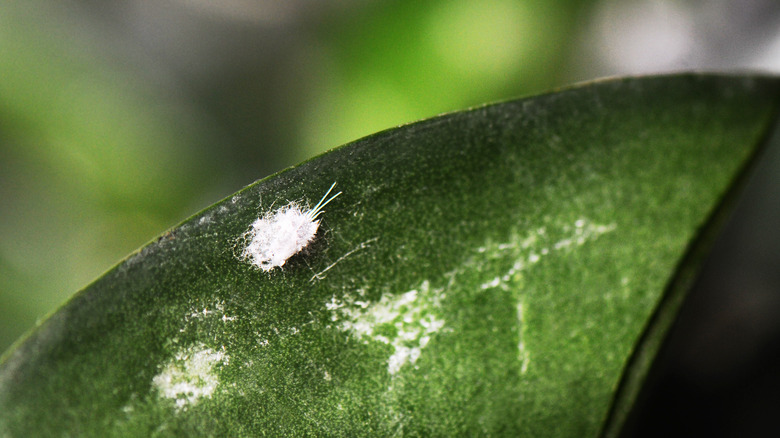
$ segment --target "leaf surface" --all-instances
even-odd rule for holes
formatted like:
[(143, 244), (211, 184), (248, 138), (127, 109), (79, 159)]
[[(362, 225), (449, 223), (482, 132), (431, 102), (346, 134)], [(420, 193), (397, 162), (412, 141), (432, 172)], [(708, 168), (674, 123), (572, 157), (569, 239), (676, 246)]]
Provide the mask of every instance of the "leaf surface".
[[(780, 87), (774, 78), (686, 75), (600, 81), (540, 96), (458, 112), (379, 133), (347, 145), (254, 184), (194, 216), (135, 253), (78, 294), (5, 355), (0, 368), (0, 434), (12, 436), (84, 435), (105, 436), (243, 435), (316, 436), (596, 436), (601, 431), (627, 363), (688, 248), (731, 185), (762, 144), (774, 121)], [(315, 240), (281, 266), (264, 273), (240, 257), (252, 222), (292, 201), (313, 207), (335, 181), (341, 194), (325, 207)]]

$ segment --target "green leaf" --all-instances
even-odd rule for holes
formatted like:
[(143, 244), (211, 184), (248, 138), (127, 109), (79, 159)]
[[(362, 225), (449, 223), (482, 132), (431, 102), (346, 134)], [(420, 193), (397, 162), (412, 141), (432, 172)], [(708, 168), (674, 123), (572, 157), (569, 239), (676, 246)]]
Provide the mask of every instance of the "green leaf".
[[(651, 358), (664, 332), (662, 323), (642, 337), (666, 291), (678, 290), (699, 259), (691, 242), (762, 144), (773, 124), (780, 88), (775, 78), (686, 75), (597, 82), (549, 94), (446, 115), (372, 135), (256, 183), (182, 223), (125, 260), (73, 298), (4, 356), (0, 369), (0, 436), (80, 435), (345, 436), (596, 436), (606, 427), (618, 427), (649, 360), (633, 360), (612, 415), (608, 416), (628, 362), (636, 350)], [(253, 220), (292, 201), (314, 205), (335, 181), (341, 194), (326, 206), (315, 241), (269, 273), (255, 268), (240, 256)]]

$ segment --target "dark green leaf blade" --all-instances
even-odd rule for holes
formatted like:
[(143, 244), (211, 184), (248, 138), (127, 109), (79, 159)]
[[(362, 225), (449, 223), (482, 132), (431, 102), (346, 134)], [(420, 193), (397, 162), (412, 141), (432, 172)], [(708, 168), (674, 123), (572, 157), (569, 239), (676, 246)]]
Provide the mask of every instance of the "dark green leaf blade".
[[(376, 134), (331, 152), (251, 186), (183, 223), (133, 255), (81, 292), (5, 356), (0, 368), (0, 434), (15, 436), (48, 435), (301, 435), (368, 436), (424, 435), (593, 436), (600, 431), (625, 364), (687, 247), (773, 124), (780, 86), (774, 78), (687, 75), (599, 82), (554, 93), (448, 115)], [(243, 236), (258, 215), (297, 199), (315, 203), (334, 181), (343, 193), (327, 206), (316, 241), (279, 268), (263, 273), (239, 258)]]

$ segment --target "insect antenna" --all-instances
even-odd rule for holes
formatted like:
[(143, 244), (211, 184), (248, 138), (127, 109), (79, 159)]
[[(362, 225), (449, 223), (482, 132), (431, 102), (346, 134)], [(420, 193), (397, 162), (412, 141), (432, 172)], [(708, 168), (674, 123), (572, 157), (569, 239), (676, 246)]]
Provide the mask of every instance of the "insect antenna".
[(315, 206), (308, 214), (310, 218), (314, 219), (322, 212), (322, 208), (342, 193), (343, 192), (339, 192), (334, 195), (326, 200), (327, 197), (335, 186), (337, 182), (334, 182), (329, 189), (321, 199)]

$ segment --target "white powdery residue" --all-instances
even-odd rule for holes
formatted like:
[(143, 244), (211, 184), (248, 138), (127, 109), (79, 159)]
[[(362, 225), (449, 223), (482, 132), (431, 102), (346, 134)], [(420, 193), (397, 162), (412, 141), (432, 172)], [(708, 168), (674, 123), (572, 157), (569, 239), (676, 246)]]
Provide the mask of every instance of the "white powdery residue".
[[(579, 246), (601, 235), (612, 231), (616, 228), (616, 224), (604, 225), (597, 225), (584, 218), (579, 218), (574, 223), (574, 227), (566, 225), (560, 229), (565, 233), (571, 233), (571, 235), (551, 244), (546, 245), (538, 240), (548, 235), (546, 227), (541, 227), (529, 233), (525, 236), (515, 235), (509, 242), (499, 243), (493, 243), (477, 248), (477, 254), (488, 254), (485, 256), (475, 257), (466, 264), (484, 266), (484, 257), (490, 259), (503, 258), (509, 256), (515, 258), (512, 266), (506, 271), (490, 280), (486, 281), (479, 286), (483, 290), (498, 287), (506, 287), (505, 283), (511, 281), (515, 275), (538, 263), (545, 257), (557, 251), (565, 250), (575, 246)], [(452, 276), (458, 275), (455, 271)]]
[(561, 240), (560, 240), (552, 245), (555, 250), (559, 250), (569, 248), (575, 245), (580, 246), (586, 242), (601, 235), (612, 231), (616, 228), (616, 224), (604, 225), (597, 225), (592, 223), (586, 219), (580, 218), (575, 223), (574, 235)]
[(483, 283), (480, 287), (482, 289), (486, 289), (496, 287), (501, 283), (502, 279), (499, 277), (495, 277), (494, 279), (488, 282)]
[(200, 343), (185, 350), (178, 352), (172, 360), (164, 366), (162, 371), (151, 380), (162, 398), (174, 400), (177, 409), (182, 409), (196, 404), (203, 398), (210, 398), (220, 382), (214, 368), (219, 365), (227, 365), (230, 357), (223, 351), (216, 351)]
[(226, 315), (224, 307), (224, 301), (219, 300), (202, 307), (195, 307), (189, 310), (189, 314), (185, 317), (187, 320), (202, 319), (213, 316), (225, 322), (237, 321), (238, 317), (233, 315)]
[(530, 353), (527, 349), (524, 342), (525, 331), (524, 328), (524, 307), (521, 300), (517, 305), (517, 317), (519, 330), (518, 333), (518, 357), (521, 363), (521, 368), (520, 370), (522, 374), (526, 374), (530, 361)]
[(556, 250), (558, 250), (569, 247), (571, 246), (573, 242), (571, 238), (567, 238), (559, 241), (554, 244), (553, 247)]
[(411, 290), (399, 295), (385, 294), (376, 304), (347, 297), (343, 300), (332, 299), (325, 306), (333, 312), (332, 321), (340, 321), (339, 328), (352, 333), (357, 338), (365, 342), (378, 342), (392, 346), (393, 352), (387, 360), (389, 374), (396, 375), (405, 365), (415, 363), (430, 340), (432, 335), (444, 327), (445, 322), (434, 314), (440, 303), (442, 290), (431, 290), (429, 283), (425, 280), (419, 290)]
[(335, 296), (333, 296), (330, 302), (326, 303), (326, 309), (330, 310), (331, 311), (338, 309), (344, 306), (344, 303), (343, 303), (338, 300), (337, 300)]
[(240, 242), (245, 245), (238, 258), (266, 272), (278, 267), (282, 267), (288, 259), (302, 250), (314, 239), (319, 228), (320, 222), (317, 218), (322, 212), (322, 208), (342, 193), (340, 192), (327, 199), (335, 184), (334, 183), (314, 208), (309, 208), (305, 205), (293, 201), (275, 210), (268, 212), (257, 219), (252, 223), (250, 229), (242, 235)]

